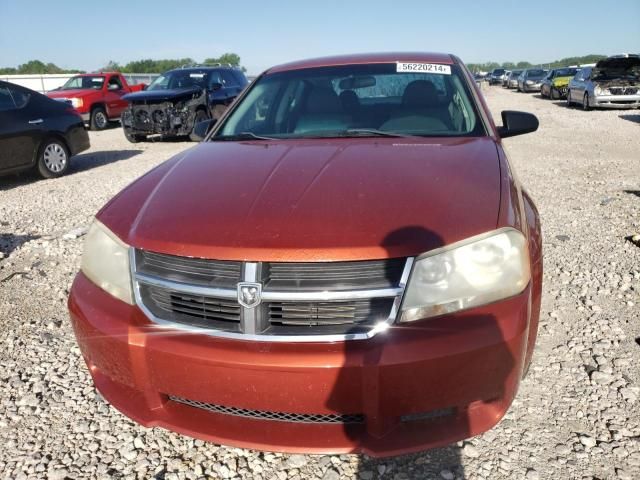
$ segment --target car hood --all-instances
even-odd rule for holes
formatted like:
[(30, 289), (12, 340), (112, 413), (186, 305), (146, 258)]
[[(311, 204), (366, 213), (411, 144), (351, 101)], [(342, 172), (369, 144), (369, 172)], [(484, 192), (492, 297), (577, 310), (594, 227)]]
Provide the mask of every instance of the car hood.
[(563, 76), (561, 77), (556, 77), (552, 80), (552, 84), (557, 87), (566, 86), (574, 76)]
[(78, 97), (96, 92), (100, 92), (100, 90), (92, 89), (68, 89), (64, 90), (53, 90), (45, 93), (50, 98), (67, 98)]
[(124, 190), (98, 214), (98, 218), (126, 243), (135, 247), (168, 254), (230, 260), (285, 261), (327, 261), (410, 256), (496, 228), (500, 198), (500, 169), (496, 146), (491, 137), (462, 139), (380, 139), (292, 140), (277, 142), (205, 142), (157, 168)]
[(613, 69), (628, 69), (640, 66), (640, 56), (631, 56), (629, 57), (611, 57), (601, 60), (597, 62), (595, 68), (600, 70)]
[(179, 100), (192, 98), (201, 94), (202, 92), (202, 88), (195, 86), (193, 87), (188, 87), (176, 89), (156, 90), (146, 90), (128, 94), (121, 97), (125, 100), (134, 103), (139, 102), (143, 103), (159, 101)]

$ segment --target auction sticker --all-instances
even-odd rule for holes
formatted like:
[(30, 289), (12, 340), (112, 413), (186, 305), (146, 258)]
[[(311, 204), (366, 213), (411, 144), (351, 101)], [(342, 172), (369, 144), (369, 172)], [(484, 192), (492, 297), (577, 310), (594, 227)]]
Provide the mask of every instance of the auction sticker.
[(433, 73), (438, 74), (451, 75), (451, 67), (448, 65), (439, 64), (423, 63), (397, 62), (397, 72), (410, 73)]

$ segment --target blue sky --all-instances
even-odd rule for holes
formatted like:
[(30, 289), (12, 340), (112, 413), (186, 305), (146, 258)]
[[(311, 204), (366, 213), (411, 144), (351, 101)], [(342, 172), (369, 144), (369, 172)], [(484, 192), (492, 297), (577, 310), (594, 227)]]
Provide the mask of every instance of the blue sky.
[(191, 57), (199, 61), (228, 52), (238, 53), (249, 73), (255, 74), (272, 65), (297, 59), (335, 54), (374, 51), (443, 51), (457, 54), (466, 62), (527, 60), (535, 63), (590, 53), (640, 52), (640, 0), (593, 1), (589, 0), (483, 1), (371, 0), (269, 1), (133, 0), (0, 0), (0, 66), (14, 66), (35, 58), (67, 68), (96, 69), (113, 59), (122, 63), (135, 59)]

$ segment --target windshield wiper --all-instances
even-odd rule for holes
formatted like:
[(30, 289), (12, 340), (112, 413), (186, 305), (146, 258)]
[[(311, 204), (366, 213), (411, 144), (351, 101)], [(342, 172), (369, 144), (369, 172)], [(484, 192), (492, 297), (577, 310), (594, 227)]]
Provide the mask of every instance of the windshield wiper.
[(340, 133), (346, 136), (374, 136), (397, 137), (411, 137), (411, 135), (404, 134), (396, 132), (384, 131), (376, 129), (354, 128), (345, 130)]
[(276, 140), (275, 138), (264, 136), (257, 135), (251, 132), (241, 132), (236, 134), (230, 135), (225, 135), (215, 136), (210, 139), (213, 141), (227, 141), (250, 140)]

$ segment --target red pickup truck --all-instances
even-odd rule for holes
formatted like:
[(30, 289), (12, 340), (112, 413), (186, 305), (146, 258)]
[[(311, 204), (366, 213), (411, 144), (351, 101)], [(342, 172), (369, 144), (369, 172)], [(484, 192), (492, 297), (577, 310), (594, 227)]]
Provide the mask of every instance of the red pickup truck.
[(107, 127), (110, 120), (119, 120), (121, 114), (129, 104), (121, 98), (126, 94), (142, 90), (147, 86), (143, 84), (129, 85), (123, 75), (118, 72), (99, 72), (101, 73), (80, 74), (71, 78), (62, 86), (45, 94), (50, 98), (68, 101), (81, 115), (84, 121), (88, 123), (91, 130), (101, 130)]

